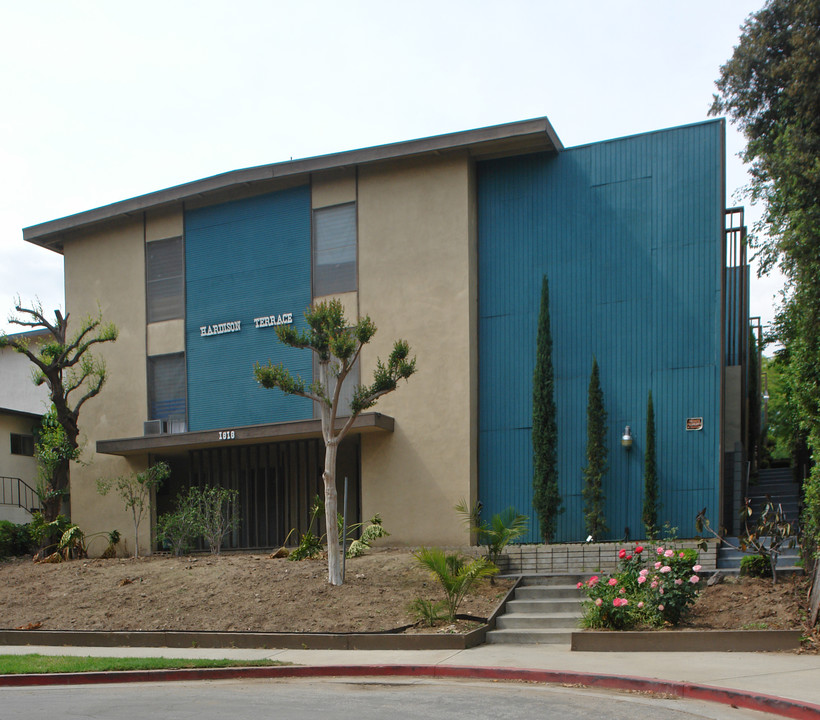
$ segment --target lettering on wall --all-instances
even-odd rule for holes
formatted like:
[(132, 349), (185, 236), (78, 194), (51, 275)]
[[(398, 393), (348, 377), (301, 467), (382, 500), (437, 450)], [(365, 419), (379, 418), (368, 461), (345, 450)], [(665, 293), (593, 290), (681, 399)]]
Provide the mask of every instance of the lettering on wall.
[(212, 325), (200, 326), (201, 337), (205, 337), (209, 336), (241, 331), (241, 321), (234, 321), (215, 324)]
[(292, 313), (286, 313), (282, 314), (265, 316), (254, 318), (254, 323), (256, 328), (260, 328), (280, 325), (285, 324), (292, 324)]
[[(200, 337), (206, 337), (228, 333), (242, 332), (241, 321), (237, 320), (235, 321), (200, 326)], [(255, 328), (264, 328), (293, 323), (293, 318), (292, 313), (282, 313), (262, 316), (253, 319)]]

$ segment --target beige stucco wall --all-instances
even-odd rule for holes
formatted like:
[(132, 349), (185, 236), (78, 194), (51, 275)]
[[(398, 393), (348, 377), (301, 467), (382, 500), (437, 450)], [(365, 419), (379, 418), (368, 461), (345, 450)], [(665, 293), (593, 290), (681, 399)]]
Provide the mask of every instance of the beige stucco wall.
[[(134, 548), (133, 527), (130, 515), (117, 495), (99, 496), (96, 487), (97, 478), (109, 478), (146, 468), (146, 459), (132, 461), (116, 456), (96, 454), (95, 440), (142, 435), (142, 425), (147, 416), (144, 242), (150, 225), (138, 218), (103, 232), (90, 233), (65, 243), (66, 302), (74, 328), (83, 316), (96, 315), (101, 309), (104, 322), (112, 322), (120, 329), (117, 342), (97, 346), (93, 352), (106, 360), (108, 379), (100, 396), (87, 402), (80, 412), (81, 436), (88, 440), (82, 456), (83, 464), (73, 463), (71, 470), (71, 500), (72, 518), (87, 534), (117, 528), (121, 533), (130, 553)], [(142, 553), (150, 549), (150, 517), (141, 523), (140, 544)], [(163, 215), (161, 234), (167, 233), (168, 217)], [(90, 547), (92, 554), (104, 549), (104, 543)]]
[(148, 356), (153, 356), (185, 352), (185, 325), (183, 319), (173, 319), (148, 324), (146, 330), (146, 347)]
[(10, 434), (33, 435), (34, 430), (40, 425), (38, 419), (25, 416), (4, 413), (0, 410), (0, 476), (21, 479), (31, 487), (36, 489), (36, 477), (37, 471), (36, 462), (33, 457), (11, 454)]
[(393, 434), (362, 436), (362, 498), (364, 518), (379, 511), (394, 543), (452, 545), (468, 543), (468, 535), (453, 507), (461, 498), (474, 501), (476, 488), (476, 354), (471, 346), (476, 326), (475, 219), (471, 163), (466, 155), (378, 168), (360, 168), (358, 182), (359, 243), (359, 312), (370, 315), (379, 331), (362, 356), (362, 381), (367, 382), (378, 356), (386, 360), (395, 338), (407, 339), (417, 359), (417, 373), (391, 394), (382, 398), (374, 409), (396, 418)]
[(341, 169), (318, 174), (311, 179), (312, 206), (314, 209), (352, 202), (356, 201), (356, 176), (355, 169)]

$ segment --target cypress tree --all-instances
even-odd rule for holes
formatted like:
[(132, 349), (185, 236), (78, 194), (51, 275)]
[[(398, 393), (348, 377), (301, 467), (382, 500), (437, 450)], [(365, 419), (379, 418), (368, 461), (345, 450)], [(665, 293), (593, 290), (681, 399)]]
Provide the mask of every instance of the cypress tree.
[(645, 447), (644, 470), (644, 498), (642, 520), (645, 527), (647, 538), (655, 538), (658, 530), (657, 518), (658, 512), (658, 483), (656, 463), (655, 438), (655, 425), (653, 401), (651, 389), (648, 396)]
[(583, 470), (584, 484), (582, 492), (584, 500), (584, 515), (587, 532), (597, 541), (608, 531), (605, 521), (604, 506), (603, 477), (607, 469), (606, 426), (607, 415), (604, 404), (597, 361), (594, 357), (588, 392), (586, 465)]
[(533, 504), (540, 526), (541, 535), (545, 543), (551, 542), (556, 530), (557, 515), (562, 512), (560, 491), (558, 487), (556, 406), (554, 399), (554, 375), (552, 361), (552, 342), (550, 325), (548, 280), (545, 275), (542, 281), (541, 300), (538, 321), (536, 345), (536, 360), (533, 381), (533, 410), (532, 435), (534, 475), (533, 480)]

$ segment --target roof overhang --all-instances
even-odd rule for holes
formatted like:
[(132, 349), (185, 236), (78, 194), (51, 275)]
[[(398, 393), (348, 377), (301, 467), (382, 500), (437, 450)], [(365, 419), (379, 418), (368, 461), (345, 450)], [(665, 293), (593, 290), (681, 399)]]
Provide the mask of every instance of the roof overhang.
[(126, 219), (147, 211), (171, 207), (189, 201), (200, 201), (211, 197), (215, 202), (242, 187), (256, 186), (263, 188), (276, 180), (297, 180), (300, 175), (307, 177), (312, 173), (428, 155), (440, 155), (451, 152), (466, 152), (477, 159), (483, 159), (538, 152), (557, 152), (564, 148), (548, 119), (544, 117), (529, 120), (332, 154), (232, 171), (133, 198), (23, 229), (24, 240), (61, 253), (64, 242), (76, 232)]
[[(321, 420), (315, 419), (191, 432), (105, 440), (97, 440), (96, 451), (102, 454), (125, 456), (134, 456), (150, 454), (165, 455), (177, 455), (198, 449), (260, 444), (321, 437)], [(354, 421), (350, 431), (351, 435), (378, 432), (394, 432), (394, 418), (376, 412), (360, 414)], [(336, 423), (337, 430), (342, 428), (348, 418), (339, 418)]]

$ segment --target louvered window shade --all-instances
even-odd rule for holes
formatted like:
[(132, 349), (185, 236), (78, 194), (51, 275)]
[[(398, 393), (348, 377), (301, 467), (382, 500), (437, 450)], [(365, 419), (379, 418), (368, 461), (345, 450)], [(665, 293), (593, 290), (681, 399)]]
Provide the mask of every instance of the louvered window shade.
[(182, 237), (149, 242), (146, 246), (147, 317), (148, 323), (184, 317), (184, 282), (183, 269), (184, 263)]
[(186, 410), (186, 377), (185, 354), (178, 354), (157, 356), (148, 358), (149, 409), (150, 419), (159, 419), (169, 421), (169, 432), (179, 432), (185, 430)]
[(353, 203), (321, 209), (314, 211), (313, 291), (314, 297), (352, 291), (357, 289), (356, 251), (357, 236), (356, 225), (356, 205)]
[[(342, 385), (339, 400), (339, 407), (337, 411), (337, 417), (349, 417), (351, 413), (351, 404), (355, 389), (360, 383), (359, 357), (357, 358), (345, 379)], [(318, 381), (319, 375), (319, 368), (317, 356), (314, 352), (313, 357), (313, 378)], [(328, 395), (332, 398), (336, 385), (336, 379), (332, 377), (329, 381)], [(317, 403), (313, 403), (314, 417), (317, 418), (321, 417), (321, 413)], [(334, 357), (334, 362), (339, 362)]]

